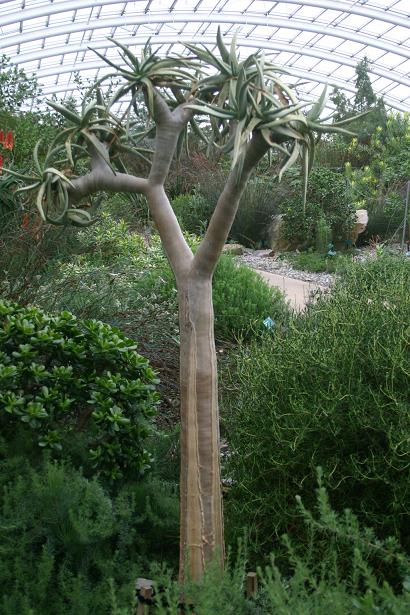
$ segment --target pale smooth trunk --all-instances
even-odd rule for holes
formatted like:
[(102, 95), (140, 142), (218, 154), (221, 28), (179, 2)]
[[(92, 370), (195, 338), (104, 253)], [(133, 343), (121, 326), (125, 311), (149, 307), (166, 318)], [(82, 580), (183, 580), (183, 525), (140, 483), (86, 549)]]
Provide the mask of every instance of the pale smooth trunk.
[(197, 273), (178, 283), (179, 297), (180, 329), (181, 432), (181, 475), (180, 488), (181, 518), (180, 545), (180, 581), (184, 579), (187, 564), (190, 577), (196, 581), (202, 578), (206, 564), (218, 557), (222, 570), (224, 556), (222, 501), (220, 475), (220, 451), (216, 353), (214, 338), (214, 322), (212, 300), (212, 279), (198, 279)]

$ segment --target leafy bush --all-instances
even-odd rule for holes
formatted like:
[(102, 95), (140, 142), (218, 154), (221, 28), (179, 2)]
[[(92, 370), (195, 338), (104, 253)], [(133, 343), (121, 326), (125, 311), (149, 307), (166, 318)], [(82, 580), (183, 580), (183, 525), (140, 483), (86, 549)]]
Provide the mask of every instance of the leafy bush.
[(331, 229), (325, 218), (321, 217), (317, 222), (316, 227), (316, 248), (317, 252), (324, 254), (328, 252), (329, 248), (329, 244), (331, 241)]
[(331, 230), (333, 240), (341, 241), (346, 240), (355, 220), (355, 207), (350, 203), (346, 180), (342, 174), (326, 168), (316, 168), (310, 173), (307, 195), (307, 201), (305, 207), (302, 202), (300, 179), (293, 182), (294, 195), (284, 201), (282, 208), (285, 222), (284, 229), (284, 236), (292, 242), (307, 246), (314, 245), (317, 237), (318, 222), (323, 221)]
[(179, 195), (172, 200), (172, 206), (183, 230), (190, 233), (194, 233), (198, 235), (202, 234), (206, 229), (216, 203), (209, 204), (205, 198), (198, 190), (194, 190), (192, 194), (183, 194)]
[(104, 475), (112, 479), (120, 478), (126, 471), (128, 477), (143, 472), (149, 462), (149, 456), (144, 447), (144, 441), (150, 432), (150, 424), (158, 399), (155, 389), (156, 377), (145, 358), (136, 353), (134, 343), (127, 339), (116, 329), (95, 320), (79, 321), (67, 311), (53, 317), (34, 307), (22, 308), (12, 303), (0, 301), (0, 424), (8, 441), (14, 442), (16, 427), (30, 442), (32, 433), (38, 445), (57, 455), (67, 445), (75, 458), (78, 440), (84, 439), (89, 463)]
[[(226, 255), (222, 255), (216, 268), (213, 279), (213, 299), (215, 322), (215, 335), (220, 340), (234, 340), (238, 337), (249, 338), (259, 333), (264, 329), (263, 320), (269, 316), (278, 324), (286, 322), (289, 312), (283, 295), (278, 289), (269, 287), (259, 275), (244, 265), (237, 265), (232, 257)], [(172, 272), (167, 264), (160, 274), (160, 278), (164, 283), (158, 291), (165, 297), (176, 297), (175, 284)], [(154, 275), (158, 276), (158, 271)]]
[[(380, 126), (373, 132), (370, 143), (371, 157), (367, 164), (361, 168), (356, 168), (348, 162), (345, 166), (345, 172), (351, 194), (352, 200), (357, 208), (366, 208), (369, 212), (369, 223), (361, 239), (369, 239), (376, 235), (382, 238), (391, 238), (403, 222), (404, 208), (407, 181), (410, 175), (410, 121), (408, 116), (400, 114), (395, 115), (390, 114), (384, 129)], [(348, 147), (353, 154), (361, 147), (355, 138)]]
[(16, 186), (16, 182), (14, 178), (9, 175), (0, 175), (0, 219), (4, 224), (4, 218), (14, 210), (16, 209), (16, 202), (13, 194), (13, 190)]
[[(156, 324), (157, 335), (162, 330), (161, 337), (175, 338), (178, 334), (178, 316), (177, 297), (174, 277), (157, 236), (153, 235), (145, 242), (140, 235), (129, 233), (127, 224), (123, 221), (114, 221), (110, 215), (102, 215), (101, 222), (88, 229), (78, 233), (77, 240), (80, 244), (81, 255), (50, 269), (50, 274), (34, 299), (48, 309), (68, 309), (83, 317), (95, 316), (123, 328), (141, 340), (149, 324)], [(232, 339), (239, 335), (249, 336), (262, 327), (262, 320), (268, 316), (278, 321), (285, 319), (287, 310), (282, 294), (275, 289), (269, 288), (259, 275), (244, 266), (237, 266), (229, 256), (223, 255), (218, 263), (213, 282), (216, 335), (224, 339)], [(185, 235), (194, 251), (198, 242), (198, 236)]]
[(352, 257), (347, 254), (339, 253), (333, 256), (327, 256), (326, 254), (309, 251), (303, 251), (301, 252), (285, 252), (280, 255), (280, 259), (283, 259), (293, 267), (298, 270), (308, 271), (317, 273), (322, 272), (332, 273), (345, 271), (346, 267), (352, 262)]
[(273, 216), (277, 214), (279, 210), (279, 205), (286, 186), (276, 183), (274, 184), (272, 179), (268, 178), (255, 177), (248, 182), (240, 202), (239, 208), (230, 233), (231, 239), (239, 242), (247, 246), (256, 247), (264, 245), (267, 239), (266, 231)]
[(383, 257), (350, 266), (328, 296), (320, 296), (314, 305), (291, 322), (287, 331), (279, 331), (240, 350), (226, 389), (233, 392), (224, 400), (227, 429), (232, 454), (228, 472), (234, 483), (227, 502), (231, 526), (236, 534), (239, 526), (250, 526), (255, 553), (270, 552), (281, 534), (287, 532), (304, 546), (307, 540), (294, 498), (299, 493), (309, 508), (312, 504), (316, 465), (322, 466), (332, 504), (338, 510), (348, 507), (367, 525), (373, 527), (382, 538), (391, 535), (398, 537), (407, 550), (410, 546), (409, 520), (410, 500), (410, 453), (408, 445), (410, 435), (409, 340), (410, 295), (408, 291), (410, 264), (404, 258)]
[(243, 265), (237, 265), (230, 256), (221, 256), (214, 275), (213, 286), (213, 297), (215, 317), (215, 329), (217, 337), (225, 339), (234, 339), (238, 337), (249, 338), (264, 329), (263, 320), (270, 316), (277, 325), (282, 324), (287, 320), (289, 313), (284, 296), (279, 290), (268, 286), (256, 272)]
[[(241, 198), (238, 211), (229, 234), (229, 240), (242, 243), (244, 245), (254, 247), (266, 243), (266, 230), (273, 215), (278, 212), (279, 204), (283, 191), (283, 187), (276, 184), (274, 189), (269, 178), (255, 177), (249, 181)], [(172, 205), (183, 229), (191, 233), (201, 234), (205, 231), (224, 185), (225, 181), (223, 174), (213, 174), (201, 179), (194, 193), (180, 195), (173, 199)]]
[(117, 493), (110, 492), (95, 479), (87, 479), (78, 471), (65, 464), (45, 463), (34, 470), (28, 460), (14, 457), (6, 459), (0, 454), (0, 505), (2, 513), (0, 528), (0, 581), (1, 585), (0, 612), (5, 615), (107, 615), (114, 612), (111, 607), (114, 593), (118, 607), (127, 607), (133, 605), (136, 577), (145, 575), (151, 563), (157, 560), (175, 564), (178, 545), (178, 494), (174, 485), (152, 478), (121, 487)]

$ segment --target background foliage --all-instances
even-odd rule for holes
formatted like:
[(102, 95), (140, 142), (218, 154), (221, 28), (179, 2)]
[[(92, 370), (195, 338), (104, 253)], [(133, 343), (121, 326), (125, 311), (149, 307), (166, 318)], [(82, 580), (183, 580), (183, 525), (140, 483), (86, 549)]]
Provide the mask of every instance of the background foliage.
[(226, 427), (232, 452), (227, 472), (233, 481), (227, 504), (231, 527), (250, 526), (254, 552), (260, 554), (271, 550), (282, 533), (289, 532), (301, 546), (307, 544), (301, 518), (295, 503), (295, 495), (300, 494), (308, 507), (312, 505), (316, 466), (321, 465), (331, 501), (337, 511), (349, 506), (366, 525), (373, 526), (381, 537), (393, 535), (400, 539), (407, 550), (410, 546), (408, 485), (409, 475), (409, 395), (408, 378), (410, 363), (408, 318), (410, 311), (408, 287), (410, 265), (406, 260), (385, 256), (349, 267), (327, 297), (320, 297), (308, 311), (291, 322), (287, 331), (265, 336), (263, 340), (241, 349), (231, 370), (230, 396), (225, 401)]

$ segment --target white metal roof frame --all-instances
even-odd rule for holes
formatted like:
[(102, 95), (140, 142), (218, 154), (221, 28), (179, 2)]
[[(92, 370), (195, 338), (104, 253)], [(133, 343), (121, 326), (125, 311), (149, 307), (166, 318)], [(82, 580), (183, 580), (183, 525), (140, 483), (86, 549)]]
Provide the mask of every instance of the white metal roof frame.
[(173, 48), (181, 51), (181, 43), (190, 41), (214, 45), (217, 25), (221, 25), (229, 38), (239, 28), (238, 47), (262, 48), (271, 54), (273, 61), (284, 66), (295, 83), (309, 81), (313, 85), (304, 88), (308, 97), (316, 95), (318, 84), (329, 83), (354, 94), (355, 66), (365, 56), (370, 57), (369, 71), (375, 92), (383, 96), (388, 105), (402, 111), (410, 111), (410, 0), (134, 0), (0, 0), (0, 51), (8, 55), (13, 63), (25, 69), (28, 74), (36, 74), (46, 94), (70, 92), (77, 88), (72, 79), (75, 73), (96, 76), (107, 67), (88, 50), (95, 47), (115, 60), (116, 48), (105, 37), (113, 35), (136, 50), (150, 38), (153, 44), (162, 45), (161, 53), (169, 53)]

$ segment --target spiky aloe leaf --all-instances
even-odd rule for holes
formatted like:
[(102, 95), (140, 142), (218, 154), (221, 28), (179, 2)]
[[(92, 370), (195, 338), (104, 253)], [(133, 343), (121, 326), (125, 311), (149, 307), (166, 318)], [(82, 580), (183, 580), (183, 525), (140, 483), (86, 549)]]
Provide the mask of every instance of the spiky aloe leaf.
[(107, 149), (99, 140), (93, 133), (86, 129), (81, 129), (81, 133), (89, 142), (95, 149), (100, 157), (108, 164), (110, 164), (109, 154)]
[(303, 191), (302, 195), (303, 201), (303, 210), (305, 214), (305, 212), (307, 197), (308, 182), (309, 172), (309, 149), (306, 145), (303, 149), (302, 158), (302, 165), (303, 187)]
[(218, 26), (217, 33), (217, 44), (221, 57), (224, 62), (229, 62), (230, 56), (229, 52), (224, 43), (223, 40), (220, 26)]
[(347, 130), (331, 124), (319, 124), (308, 120), (308, 127), (318, 132), (326, 133), (330, 133), (343, 134), (350, 136), (356, 136), (356, 133)]
[(46, 100), (47, 104), (60, 114), (66, 119), (74, 124), (79, 126), (81, 122), (81, 116), (80, 116), (74, 112), (62, 105), (49, 100)]
[(27, 186), (19, 187), (19, 188), (15, 190), (14, 194), (16, 194), (22, 192), (34, 190), (40, 186), (41, 182), (37, 182), (35, 183)]
[(113, 43), (121, 49), (124, 53), (124, 54), (128, 61), (127, 63), (130, 68), (136, 71), (140, 70), (139, 69), (139, 62), (136, 56), (132, 53), (128, 47), (116, 39), (112, 37), (107, 37), (109, 41), (113, 42)]
[(220, 59), (208, 50), (204, 50), (191, 44), (185, 43), (185, 47), (189, 49), (193, 53), (203, 62), (208, 65), (212, 65), (223, 73), (229, 75), (231, 71), (229, 64)]
[(280, 169), (278, 176), (278, 180), (281, 181), (283, 174), (293, 166), (301, 155), (302, 151), (300, 146), (298, 142), (294, 140), (293, 148), (289, 157)]
[(364, 112), (363, 112), (352, 117), (341, 120), (334, 122), (329, 126), (334, 127), (339, 127), (345, 125), (347, 125), (352, 122), (362, 118), (372, 112), (369, 110)]
[(239, 70), (239, 65), (237, 57), (237, 43), (238, 31), (236, 31), (231, 41), (230, 54), (230, 62), (233, 74), (237, 74)]
[(54, 176), (58, 176), (61, 180), (65, 182), (69, 185), (74, 188), (74, 186), (70, 180), (70, 179), (65, 176), (62, 172), (57, 169), (53, 167), (49, 167), (44, 170), (44, 175)]
[(88, 211), (81, 209), (68, 209), (66, 216), (73, 226), (84, 227), (90, 226), (97, 221), (97, 217), (93, 219)]
[(327, 86), (326, 84), (317, 102), (313, 106), (311, 110), (307, 114), (307, 118), (312, 121), (316, 121), (320, 116), (325, 106), (327, 97)]
[(41, 139), (37, 141), (33, 150), (33, 159), (36, 169), (40, 176), (42, 175), (42, 169), (40, 164), (38, 152), (39, 152), (39, 148), (41, 143)]
[(43, 182), (40, 186), (36, 199), (36, 205), (39, 212), (40, 216), (43, 221), (46, 221), (46, 218), (45, 213), (43, 207), (43, 199), (45, 195), (47, 187), (47, 182)]
[(22, 174), (13, 170), (3, 167), (3, 171), (6, 173), (25, 181), (34, 181), (34, 182), (38, 181), (38, 177), (29, 176), (31, 175)]
[(190, 104), (186, 105), (186, 108), (196, 111), (202, 114), (210, 115), (217, 118), (229, 120), (234, 118), (235, 114), (231, 111), (221, 109), (216, 106), (209, 105), (205, 103), (203, 104)]

